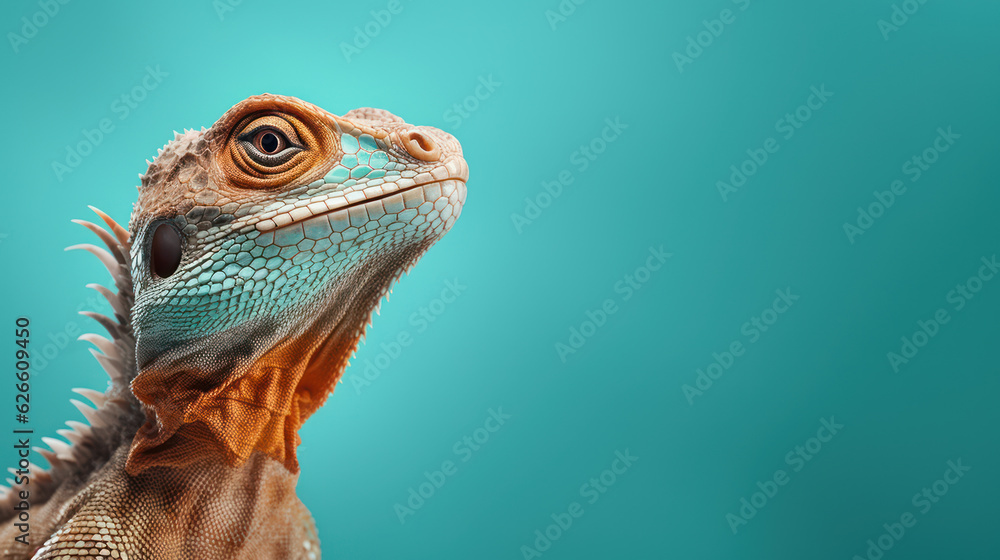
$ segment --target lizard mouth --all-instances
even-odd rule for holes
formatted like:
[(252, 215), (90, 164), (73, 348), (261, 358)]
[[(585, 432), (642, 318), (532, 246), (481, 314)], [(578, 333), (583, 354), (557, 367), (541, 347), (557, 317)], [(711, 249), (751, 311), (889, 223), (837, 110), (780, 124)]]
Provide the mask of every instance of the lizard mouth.
[[(390, 192), (353, 202), (315, 214), (309, 217), (295, 220), (289, 225), (300, 223), (316, 217), (325, 216), (360, 206), (364, 206), (372, 203), (381, 201), (398, 195), (402, 197), (406, 193), (429, 186), (454, 181), (464, 183), (463, 178), (449, 178), (427, 182), (406, 187)], [(405, 197), (403, 197), (405, 207)]]
[[(400, 197), (393, 201), (392, 213), (388, 207), (383, 208), (383, 214), (395, 213), (410, 208), (411, 201), (415, 200), (410, 193), (436, 185), (440, 185), (450, 182), (465, 184), (467, 180), (467, 175), (461, 176), (451, 176), (408, 186), (384, 193), (362, 198), (358, 200), (352, 200), (350, 195), (356, 193), (364, 197), (363, 191), (355, 191), (332, 203), (325, 203), (324, 207), (318, 207), (317, 204), (297, 208), (286, 214), (275, 216), (256, 224), (257, 229), (262, 232), (274, 231), (301, 224), (322, 217), (327, 217), (340, 212), (347, 212), (353, 208), (370, 205), (377, 202), (382, 202), (395, 197)], [(435, 201), (419, 195), (421, 199), (418, 205), (428, 201)], [(331, 208), (330, 204), (338, 204)]]

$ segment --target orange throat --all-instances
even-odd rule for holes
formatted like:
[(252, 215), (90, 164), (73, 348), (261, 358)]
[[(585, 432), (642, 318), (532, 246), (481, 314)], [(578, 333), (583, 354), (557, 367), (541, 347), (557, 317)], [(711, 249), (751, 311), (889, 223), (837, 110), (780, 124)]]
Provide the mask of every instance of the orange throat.
[(132, 382), (132, 392), (145, 405), (147, 418), (134, 437), (126, 465), (127, 472), (134, 476), (151, 467), (182, 467), (206, 460), (222, 461), (233, 468), (243, 465), (254, 452), (260, 452), (282, 463), (293, 474), (299, 471), (295, 450), (300, 442), (298, 429), (323, 403), (332, 390), (347, 364), (347, 357), (356, 346), (360, 336), (324, 336), (309, 333), (282, 341), (251, 362), (229, 371), (210, 371), (197, 367), (159, 367), (155, 363), (141, 371)]

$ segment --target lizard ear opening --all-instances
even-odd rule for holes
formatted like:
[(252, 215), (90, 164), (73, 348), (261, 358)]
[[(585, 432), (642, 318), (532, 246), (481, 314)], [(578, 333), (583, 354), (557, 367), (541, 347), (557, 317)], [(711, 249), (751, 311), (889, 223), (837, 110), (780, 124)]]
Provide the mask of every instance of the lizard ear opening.
[(236, 187), (248, 189), (268, 189), (289, 186), (299, 179), (306, 179), (316, 174), (332, 160), (338, 150), (336, 138), (324, 120), (306, 108), (272, 99), (263, 99), (234, 108), (234, 113), (220, 122), (223, 126), (230, 125), (225, 133), (225, 140), (217, 147), (216, 158), (226, 179)]
[(150, 247), (150, 261), (152, 272), (160, 278), (166, 278), (170, 276), (178, 269), (182, 256), (182, 244), (180, 235), (174, 226), (164, 223), (158, 226), (154, 231)]

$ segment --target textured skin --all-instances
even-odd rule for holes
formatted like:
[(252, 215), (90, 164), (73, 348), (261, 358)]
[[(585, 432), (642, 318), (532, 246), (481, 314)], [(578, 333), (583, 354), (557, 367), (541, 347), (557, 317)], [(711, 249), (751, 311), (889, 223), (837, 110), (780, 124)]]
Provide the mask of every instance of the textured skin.
[[(178, 134), (147, 167), (127, 232), (100, 211), (110, 233), (89, 222), (79, 222), (104, 240), (107, 250), (90, 245), (75, 246), (98, 256), (110, 269), (118, 291), (91, 285), (107, 297), (116, 313), (113, 318), (90, 314), (108, 330), (110, 338), (84, 335), (113, 382), (106, 393), (78, 389), (97, 409), (75, 402), (89, 423), (68, 422), (70, 429), (59, 431), (69, 442), (45, 438), (51, 449), (36, 449), (52, 464), (48, 472), (32, 465), (30, 485), (15, 485), (0, 500), (0, 550), (9, 558), (239, 559), (248, 558), (319, 558), (319, 544), (311, 516), (296, 496), (298, 428), (328, 398), (380, 301), (400, 275), (455, 223), (465, 199), (468, 170), (457, 140), (440, 130), (409, 125), (387, 111), (365, 108), (338, 117), (294, 98), (265, 95), (241, 101), (210, 128)], [(179, 266), (172, 274), (157, 275), (151, 265), (151, 252), (173, 254), (152, 243), (154, 231), (163, 228), (180, 239)], [(31, 531), (26, 543), (17, 541), (13, 506), (20, 491), (31, 489)], [(281, 135), (277, 155), (270, 154), (261, 134)]]

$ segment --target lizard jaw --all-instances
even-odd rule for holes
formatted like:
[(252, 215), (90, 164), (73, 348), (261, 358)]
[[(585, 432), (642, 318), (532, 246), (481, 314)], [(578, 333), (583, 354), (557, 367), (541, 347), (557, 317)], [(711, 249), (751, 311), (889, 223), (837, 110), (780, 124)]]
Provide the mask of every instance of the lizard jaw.
[[(326, 210), (308, 214), (302, 213), (296, 217), (293, 212), (288, 215), (290, 222), (273, 228), (268, 225), (261, 225), (267, 222), (258, 222), (257, 229), (263, 231), (278, 230), (291, 227), (318, 219), (340, 218), (349, 220), (349, 210), (358, 207), (365, 207), (369, 209), (376, 209), (381, 208), (381, 215), (397, 213), (425, 202), (435, 202), (438, 196), (432, 198), (427, 196), (429, 192), (427, 187), (435, 186), (441, 187), (450, 182), (459, 183), (464, 187), (466, 179), (457, 177), (443, 179), (417, 184), (386, 193), (376, 194), (368, 198), (351, 202), (344, 199), (345, 203)], [(344, 216), (333, 216), (338, 213), (344, 213)], [(271, 220), (276, 222), (279, 217), (277, 216)]]
[(297, 207), (292, 204), (260, 215), (254, 225), (258, 231), (264, 233), (308, 220), (315, 217), (378, 201), (395, 206), (403, 203), (403, 199), (394, 197), (421, 187), (425, 188), (451, 181), (462, 183), (463, 189), (468, 179), (469, 172), (467, 163), (460, 157), (453, 157), (441, 165), (412, 177), (405, 177), (376, 186), (352, 190), (348, 192), (338, 192), (314, 197), (309, 204)]
[[(155, 412), (133, 442), (126, 468), (133, 475), (155, 466), (174, 466), (215, 454), (234, 467), (247, 461), (254, 452), (261, 452), (282, 463), (292, 473), (299, 471), (295, 453), (300, 425), (323, 404), (341, 378), (378, 304), (391, 287), (458, 218), (466, 197), (466, 184), (462, 180), (447, 178), (394, 191), (384, 198), (365, 200), (333, 211), (305, 218), (252, 238), (263, 247), (293, 248), (305, 240), (326, 240), (325, 247), (335, 255), (350, 255), (348, 260), (332, 261), (310, 290), (296, 288), (298, 302), (214, 335), (186, 341), (177, 354), (164, 354), (146, 365), (131, 385), (137, 398)], [(240, 419), (238, 433), (230, 428), (233, 419)], [(297, 253), (323, 253), (304, 247)], [(218, 364), (222, 371), (212, 371), (213, 364)]]

